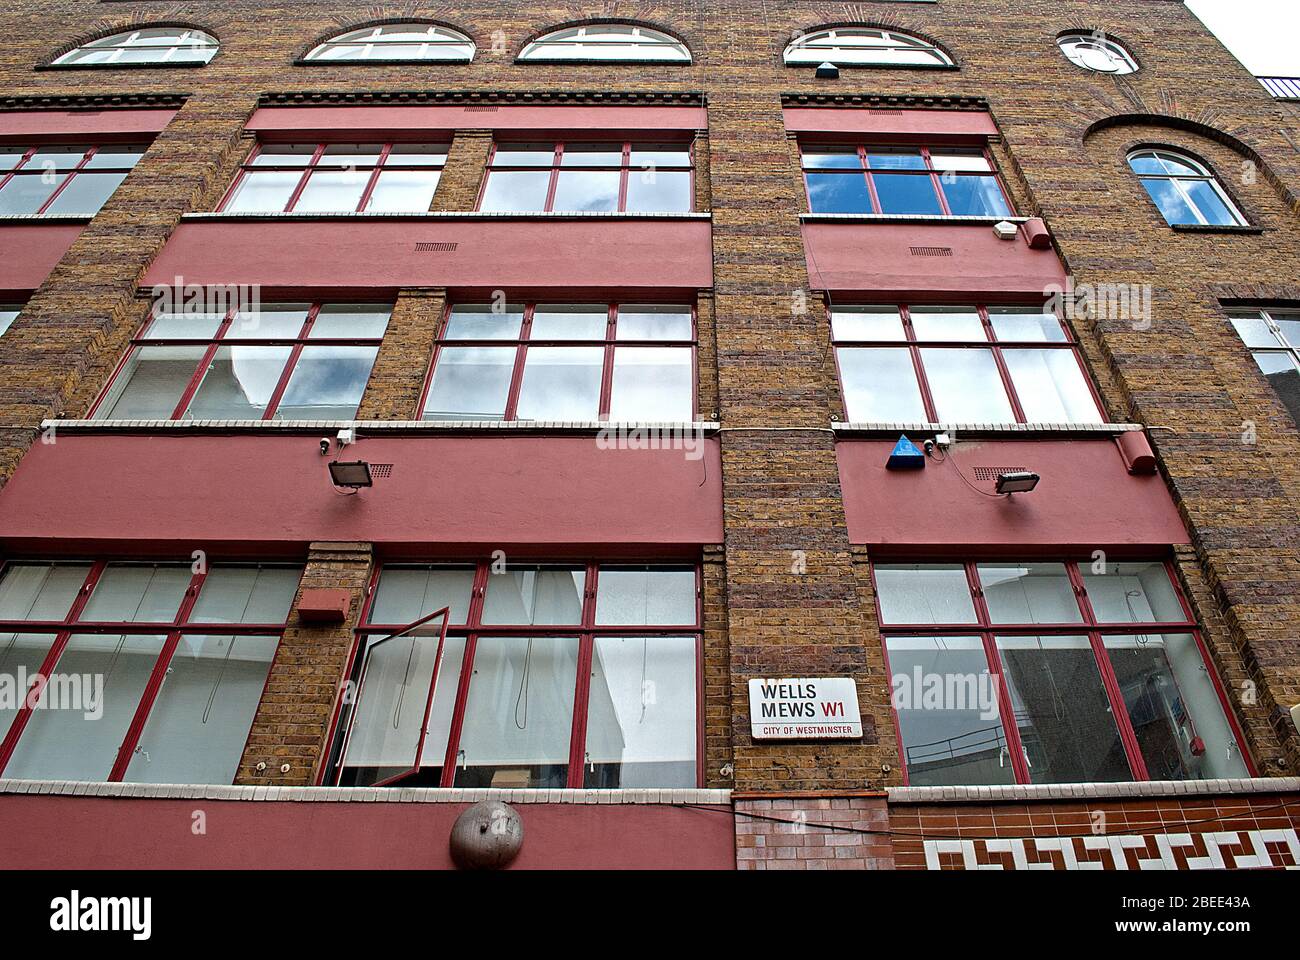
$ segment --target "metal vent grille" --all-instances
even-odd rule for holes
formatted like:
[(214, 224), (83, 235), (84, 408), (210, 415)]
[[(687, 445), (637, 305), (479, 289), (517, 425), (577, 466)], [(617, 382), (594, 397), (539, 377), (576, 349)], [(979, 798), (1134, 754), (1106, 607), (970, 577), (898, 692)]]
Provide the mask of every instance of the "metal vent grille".
[(974, 468), (974, 476), (976, 480), (989, 481), (996, 481), (999, 476), (1006, 473), (1028, 472), (1027, 468), (1023, 466), (983, 466)]
[(485, 113), (494, 113), (499, 111), (499, 106), (495, 105), (467, 105), (464, 112)]
[(415, 245), (416, 252), (455, 252), (458, 247), (458, 242), (417, 242)]
[(915, 257), (953, 257), (953, 249), (950, 247), (926, 246), (912, 246), (910, 250), (911, 255)]
[(371, 475), (373, 479), (389, 478), (392, 474), (393, 464), (382, 464), (372, 463), (370, 466)]

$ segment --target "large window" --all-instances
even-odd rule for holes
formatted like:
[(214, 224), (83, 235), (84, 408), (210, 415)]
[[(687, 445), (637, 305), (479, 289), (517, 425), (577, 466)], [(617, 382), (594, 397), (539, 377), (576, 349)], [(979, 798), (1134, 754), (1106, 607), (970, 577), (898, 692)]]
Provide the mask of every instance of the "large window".
[(0, 574), (0, 674), (21, 679), (18, 702), (0, 701), (0, 775), (11, 778), (229, 784), (233, 779), (301, 574), (301, 567), (218, 563), (196, 574), (189, 563), (70, 562), (66, 563), (9, 563)]
[(951, 57), (932, 43), (904, 32), (863, 27), (840, 27), (813, 32), (800, 36), (788, 45), (784, 53), (784, 62), (789, 66), (816, 66), (829, 62), (838, 66), (945, 67), (954, 65)]
[(431, 60), (469, 64), (475, 54), (475, 44), (468, 36), (444, 27), (421, 23), (391, 23), (355, 29), (336, 35), (315, 47), (304, 56), (303, 60), (317, 62), (366, 61), (371, 62), (401, 62)]
[(1104, 419), (1069, 330), (1057, 316), (1034, 307), (1008, 306), (836, 306), (829, 313), (847, 417), (852, 422), (890, 422), (1097, 423)]
[(689, 422), (695, 417), (695, 337), (692, 307), (654, 304), (536, 304), (518, 305), (462, 304), (450, 309), (436, 351), (422, 411), (425, 420), (587, 420)]
[(155, 313), (136, 337), (126, 359), (91, 415), (97, 419), (350, 419), (355, 416), (389, 318), (391, 307), (369, 304), (267, 304), (255, 313), (235, 309), (225, 313)]
[(1276, 391), (1294, 418), (1300, 423), (1300, 310), (1266, 309), (1234, 312), (1230, 319), (1264, 375)]
[(327, 144), (261, 143), (245, 163), (222, 206), (222, 212), (428, 212), (446, 160), (447, 146), (415, 143)]
[(1057, 43), (1063, 54), (1074, 64), (1090, 71), (1118, 75), (1132, 74), (1138, 70), (1137, 62), (1124, 46), (1099, 32), (1088, 33), (1077, 32), (1064, 34), (1058, 38)]
[[(352, 697), (346, 697), (327, 780), (348, 785), (390, 784), (471, 787), (562, 788), (687, 788), (699, 785), (699, 622), (696, 568), (613, 564), (512, 565), (501, 571), (483, 563), (459, 566), (387, 566), (379, 573), (359, 636)], [(399, 635), (408, 626), (446, 607), (451, 611), (446, 635)]]
[(1093, 782), (1238, 778), (1250, 775), (1219, 686), (1204, 655), (1198, 632), (1167, 564), (1156, 562), (1109, 563), (1104, 570), (1070, 562), (990, 562), (937, 564), (877, 564), (874, 569), (884, 641), (908, 782), (915, 785)]
[(145, 149), (142, 145), (47, 145), (36, 146), (0, 146), (0, 215), (33, 214), (93, 215), (97, 213), (139, 160)]
[(1214, 175), (1204, 164), (1187, 155), (1166, 149), (1146, 149), (1129, 154), (1129, 164), (1169, 225), (1244, 225), (1247, 221), (1230, 199)]
[(52, 61), (54, 65), (113, 66), (148, 64), (164, 65), (205, 64), (215, 56), (220, 46), (216, 38), (201, 30), (178, 27), (149, 27), (116, 34), (86, 43)]
[(689, 144), (626, 142), (605, 143), (549, 142), (545, 143), (503, 143), (495, 146), (479, 209), (506, 212), (685, 212), (694, 209), (692, 151)]
[(658, 30), (633, 24), (604, 23), (565, 28), (545, 35), (527, 44), (519, 56), (519, 61), (584, 61), (653, 63), (691, 63), (691, 53), (684, 43)]
[(1013, 212), (986, 151), (975, 148), (941, 147), (892, 147), (806, 144), (802, 148), (803, 170), (812, 213), (894, 214), (899, 215), (1010, 216)]

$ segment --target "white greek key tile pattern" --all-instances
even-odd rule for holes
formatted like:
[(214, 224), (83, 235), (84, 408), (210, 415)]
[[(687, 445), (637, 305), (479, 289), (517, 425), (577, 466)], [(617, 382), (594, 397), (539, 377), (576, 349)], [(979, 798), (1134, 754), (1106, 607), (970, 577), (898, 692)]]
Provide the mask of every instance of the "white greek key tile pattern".
[(940, 839), (924, 841), (926, 869), (1003, 870), (1182, 870), (1279, 868), (1300, 870), (1300, 839), (1295, 828), (1137, 835), (1014, 838)]

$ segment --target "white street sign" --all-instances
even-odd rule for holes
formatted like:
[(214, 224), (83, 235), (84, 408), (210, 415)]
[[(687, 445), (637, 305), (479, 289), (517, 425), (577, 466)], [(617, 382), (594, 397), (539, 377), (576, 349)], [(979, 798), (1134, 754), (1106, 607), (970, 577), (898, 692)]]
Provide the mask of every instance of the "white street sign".
[(820, 678), (750, 679), (749, 684), (749, 699), (752, 737), (757, 740), (810, 740), (859, 738), (863, 736), (855, 681), (849, 677)]

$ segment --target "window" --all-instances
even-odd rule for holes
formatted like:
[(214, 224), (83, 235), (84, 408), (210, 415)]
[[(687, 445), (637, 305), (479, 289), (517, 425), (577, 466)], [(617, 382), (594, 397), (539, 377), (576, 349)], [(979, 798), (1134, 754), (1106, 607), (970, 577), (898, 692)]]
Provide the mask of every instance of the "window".
[(217, 39), (204, 31), (179, 27), (149, 27), (121, 33), (88, 42), (54, 60), (53, 65), (116, 66), (138, 64), (180, 65), (185, 64), (207, 64), (220, 49)]
[(1013, 213), (986, 151), (974, 148), (941, 148), (805, 145), (802, 151), (804, 175), (812, 213), (832, 213), (978, 216), (1005, 217)]
[(91, 416), (97, 419), (352, 419), (356, 414), (392, 308), (370, 304), (274, 304), (253, 313), (235, 309), (224, 313), (155, 313), (136, 337), (128, 354)]
[(890, 422), (1097, 423), (1103, 420), (1102, 411), (1085, 373), (1076, 343), (1060, 318), (1039, 308), (1015, 306), (836, 306), (829, 313), (846, 414), (850, 422)]
[(4, 336), (3, 335), (17, 318), (21, 311), (23, 305), (15, 304), (6, 304), (0, 303), (0, 336)]
[(1300, 311), (1294, 310), (1265, 309), (1232, 313), (1231, 321), (1264, 375), (1276, 391), (1294, 418), (1300, 423)]
[(816, 66), (829, 62), (842, 67), (865, 66), (907, 67), (914, 66), (946, 67), (954, 65), (951, 57), (932, 43), (899, 31), (858, 27), (842, 27), (817, 31), (801, 36), (788, 45), (784, 53), (784, 61), (787, 66)]
[(695, 412), (695, 317), (691, 306), (648, 304), (532, 304), (522, 305), (456, 305), (449, 311), (437, 348), (422, 410), (422, 418), (437, 420), (587, 420), (691, 422)]
[(38, 674), (48, 679), (43, 692), (0, 704), (0, 773), (9, 778), (229, 784), (233, 779), (302, 572), (300, 566), (212, 564), (205, 573), (193, 573), (190, 563), (9, 563), (0, 574), (0, 674), (25, 678), (19, 688), (30, 691)]
[(1118, 75), (1131, 74), (1139, 69), (1135, 58), (1120, 44), (1098, 31), (1090, 33), (1069, 33), (1058, 38), (1057, 43), (1064, 55), (1075, 65), (1091, 71)]
[(97, 146), (47, 144), (33, 147), (0, 146), (0, 215), (38, 214), (43, 215), (92, 215), (98, 212), (136, 164), (146, 148), (141, 145), (103, 145)]
[(447, 146), (410, 143), (361, 144), (294, 144), (262, 143), (244, 164), (221, 209), (225, 212), (428, 212), (447, 156)]
[(1202, 164), (1187, 155), (1164, 149), (1146, 149), (1129, 154), (1129, 164), (1169, 225), (1245, 225), (1246, 221), (1212, 173)]
[(632, 24), (613, 24), (605, 23), (566, 28), (545, 35), (527, 44), (519, 56), (519, 61), (571, 61), (692, 63), (691, 53), (684, 43), (658, 30)]
[(641, 143), (550, 143), (498, 144), (494, 149), (479, 209), (504, 212), (682, 212), (694, 210), (692, 148), (687, 144)]
[(908, 783), (916, 785), (1095, 782), (1235, 778), (1251, 776), (1189, 610), (1185, 607), (1168, 564), (1157, 562), (1110, 563), (1102, 574), (1074, 562), (991, 562), (935, 564), (877, 564), (874, 569), (885, 648)]
[[(699, 627), (697, 571), (691, 567), (604, 564), (512, 566), (502, 573), (480, 565), (387, 566), (379, 573), (359, 636), (356, 705), (344, 703), (329, 779), (345, 785), (376, 785), (543, 788), (687, 788), (699, 785)], [(447, 636), (392, 636), (446, 606), (451, 609)]]
[(477, 48), (469, 37), (448, 28), (422, 23), (392, 23), (365, 27), (345, 32), (321, 43), (306, 54), (303, 60), (317, 62), (364, 61), (379, 62), (434, 60), (459, 63), (471, 63)]

